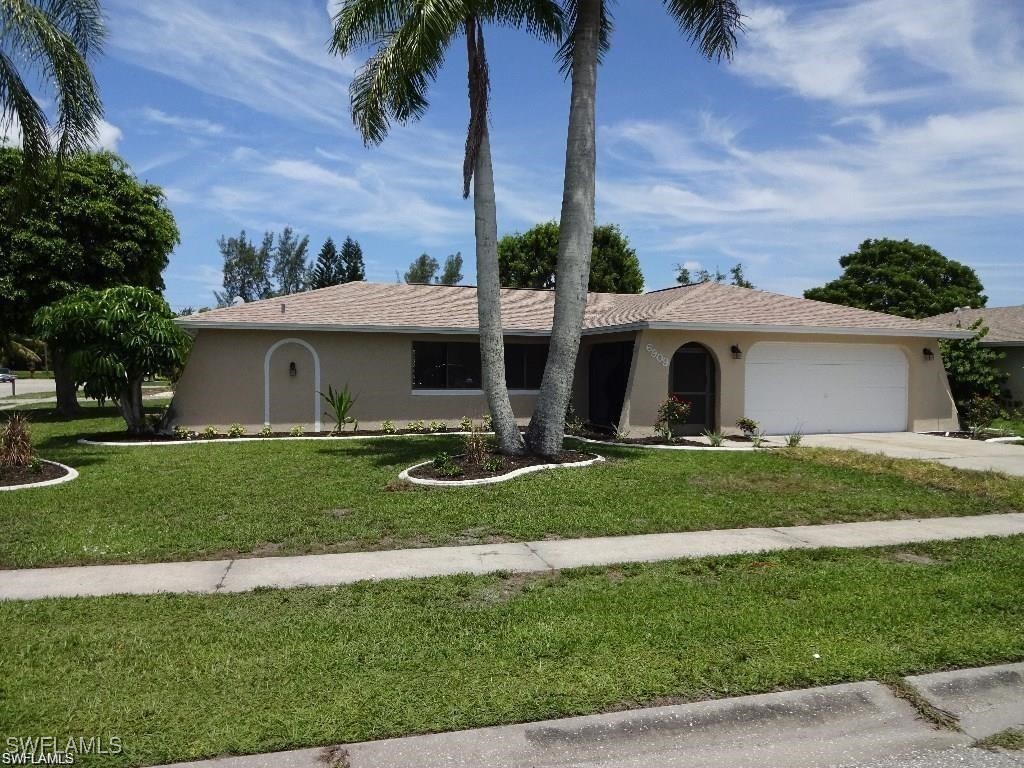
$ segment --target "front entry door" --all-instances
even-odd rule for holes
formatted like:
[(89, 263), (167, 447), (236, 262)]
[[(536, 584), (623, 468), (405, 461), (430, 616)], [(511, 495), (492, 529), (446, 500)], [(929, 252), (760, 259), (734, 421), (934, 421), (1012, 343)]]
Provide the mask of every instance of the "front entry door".
[(670, 381), (670, 393), (690, 402), (691, 411), (683, 434), (697, 435), (706, 430), (713, 430), (717, 427), (715, 422), (716, 402), (716, 366), (714, 358), (707, 348), (697, 343), (690, 343), (678, 348), (672, 359)]
[(613, 430), (618, 426), (625, 398), (633, 352), (633, 341), (595, 344), (590, 350), (589, 365), (589, 421), (593, 426)]

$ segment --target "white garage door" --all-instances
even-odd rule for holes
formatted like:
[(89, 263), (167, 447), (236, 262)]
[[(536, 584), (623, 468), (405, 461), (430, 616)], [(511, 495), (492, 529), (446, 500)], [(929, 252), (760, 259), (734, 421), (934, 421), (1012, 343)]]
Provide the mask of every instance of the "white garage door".
[(745, 415), (758, 421), (762, 430), (770, 434), (821, 433), (904, 431), (907, 427), (908, 367), (905, 355), (898, 347), (886, 345), (762, 342), (753, 345), (746, 356)]

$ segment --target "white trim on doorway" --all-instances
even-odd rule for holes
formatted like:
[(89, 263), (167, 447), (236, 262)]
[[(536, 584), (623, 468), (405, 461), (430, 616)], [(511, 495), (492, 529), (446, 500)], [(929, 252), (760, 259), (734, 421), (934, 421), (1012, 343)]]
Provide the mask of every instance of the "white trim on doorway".
[(318, 432), (321, 430), (320, 409), (321, 368), (318, 354), (314, 347), (303, 339), (290, 337), (278, 341), (271, 345), (266, 353), (264, 363), (264, 424), (270, 426), (270, 364), (273, 353), (281, 346), (291, 343), (297, 344), (305, 348), (311, 353), (314, 362), (313, 417), (314, 431)]

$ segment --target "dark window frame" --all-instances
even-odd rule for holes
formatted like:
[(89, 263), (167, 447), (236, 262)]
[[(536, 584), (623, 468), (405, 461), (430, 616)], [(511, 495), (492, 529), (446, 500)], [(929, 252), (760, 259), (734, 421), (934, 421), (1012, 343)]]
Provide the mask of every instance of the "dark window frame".
[[(476, 347), (479, 356), (479, 342), (421, 340), (413, 340), (410, 349), (410, 369), (411, 391), (416, 392), (448, 391), (457, 392), (479, 392), (482, 388), (482, 369), (480, 373), (480, 383), (475, 386), (457, 386), (451, 384), (450, 353), (452, 345), (471, 345)], [(539, 390), (548, 351), (548, 343), (533, 344), (519, 342), (505, 343), (506, 385), (509, 390), (515, 392), (535, 392)], [(432, 378), (425, 376), (417, 376), (417, 346), (422, 348), (421, 354), (432, 360), (443, 360), (438, 364), (444, 368), (444, 384), (419, 385), (416, 381)], [(513, 386), (509, 385), (509, 369), (510, 357), (519, 368), (514, 379), (517, 382), (521, 381), (522, 385)], [(530, 348), (543, 348), (543, 355), (531, 354)], [(438, 347), (444, 351), (439, 355)]]

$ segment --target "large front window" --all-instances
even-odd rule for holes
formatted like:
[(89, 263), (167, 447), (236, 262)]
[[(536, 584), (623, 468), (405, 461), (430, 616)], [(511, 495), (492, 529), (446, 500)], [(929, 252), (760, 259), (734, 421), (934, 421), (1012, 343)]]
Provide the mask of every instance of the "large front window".
[[(481, 389), (481, 380), (480, 344), (464, 342), (418, 342), (413, 342), (412, 389), (437, 390)], [(505, 344), (506, 383), (510, 390), (533, 390), (539, 388), (547, 355), (547, 344)]]

